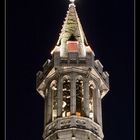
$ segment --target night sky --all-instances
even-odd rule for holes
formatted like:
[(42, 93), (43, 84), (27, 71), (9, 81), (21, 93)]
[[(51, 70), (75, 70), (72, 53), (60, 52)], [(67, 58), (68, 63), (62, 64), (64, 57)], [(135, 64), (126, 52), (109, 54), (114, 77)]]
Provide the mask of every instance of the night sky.
[[(7, 35), (6, 42), (6, 93), (6, 140), (42, 140), (44, 112), (44, 99), (36, 92), (36, 74), (42, 67), (45, 61), (51, 57), (50, 53), (56, 44), (69, 4), (68, 0), (6, 0), (7, 7), (6, 10), (6, 37)], [(133, 73), (134, 65), (133, 61), (134, 55), (134, 43), (133, 6), (134, 8), (133, 0), (77, 0), (76, 5), (78, 14), (89, 44), (94, 51), (97, 59), (99, 59), (104, 66), (104, 70), (108, 71), (110, 75), (110, 91), (104, 98), (102, 101), (103, 121), (103, 129), (105, 137), (104, 140), (134, 140), (134, 127), (133, 129), (134, 121), (134, 86)]]

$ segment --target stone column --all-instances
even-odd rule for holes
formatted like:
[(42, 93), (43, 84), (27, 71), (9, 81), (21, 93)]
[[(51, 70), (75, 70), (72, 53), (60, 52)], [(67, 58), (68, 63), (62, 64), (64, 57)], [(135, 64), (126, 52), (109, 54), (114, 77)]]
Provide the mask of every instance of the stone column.
[(98, 111), (98, 119), (99, 117), (98, 122), (99, 123), (101, 127), (102, 125), (102, 111), (101, 98), (100, 90), (98, 89), (97, 95), (98, 99), (98, 108), (99, 106)]
[(102, 112), (101, 107), (101, 98), (100, 93), (98, 87), (96, 87), (96, 89), (94, 91), (93, 98), (94, 112), (94, 118), (95, 122), (102, 126), (102, 114), (101, 110)]
[(84, 103), (83, 101), (84, 105), (84, 110), (85, 116), (89, 117), (89, 80), (87, 79), (85, 79), (83, 85), (84, 83)]
[(61, 117), (62, 115), (62, 109), (63, 95), (63, 81), (62, 76), (59, 76), (58, 80), (57, 84), (58, 82), (57, 87), (58, 91), (57, 96), (57, 117)]
[(50, 89), (47, 89), (46, 92), (45, 105), (45, 119), (47, 125), (50, 121), (51, 123), (52, 117), (52, 94)]
[(46, 122), (47, 110), (47, 91), (46, 89), (44, 96), (45, 94), (44, 101), (44, 128), (46, 126)]
[(71, 115), (75, 115), (76, 113), (76, 81), (75, 76), (76, 78), (75, 74), (71, 74), (70, 77), (71, 75), (71, 83), (70, 96), (70, 107)]
[(97, 101), (97, 86), (95, 90), (94, 88), (93, 100), (93, 104), (94, 112), (94, 120), (97, 124), (98, 122), (97, 118), (98, 116), (97, 117), (98, 112)]

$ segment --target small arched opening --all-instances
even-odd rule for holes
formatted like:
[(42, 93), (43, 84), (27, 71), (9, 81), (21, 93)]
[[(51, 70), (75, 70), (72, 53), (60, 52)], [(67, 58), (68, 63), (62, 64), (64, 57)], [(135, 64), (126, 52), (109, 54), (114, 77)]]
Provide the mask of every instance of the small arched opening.
[(94, 115), (95, 117), (94, 110), (94, 97), (96, 86), (93, 80), (90, 80), (89, 83), (89, 118), (93, 120), (94, 120)]
[(63, 77), (63, 94), (62, 109), (62, 117), (66, 117), (70, 116), (70, 90), (71, 86), (70, 81), (70, 76), (66, 75)]
[(78, 116), (82, 116), (83, 114), (83, 93), (84, 95), (83, 88), (83, 78), (80, 74), (77, 78), (76, 76), (76, 115)]
[(57, 115), (57, 82), (58, 81), (54, 80), (50, 83), (50, 88), (52, 96), (52, 121), (56, 119)]

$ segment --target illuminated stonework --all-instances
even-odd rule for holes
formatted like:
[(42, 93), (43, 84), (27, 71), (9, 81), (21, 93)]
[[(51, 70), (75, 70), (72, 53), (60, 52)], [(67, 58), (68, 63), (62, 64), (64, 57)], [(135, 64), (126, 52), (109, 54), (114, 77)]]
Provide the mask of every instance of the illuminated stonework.
[(37, 80), (36, 84), (37, 86), (37, 90), (44, 99), (45, 103), (44, 122), (44, 128), (43, 139), (46, 140), (103, 140), (102, 123), (102, 114), (101, 99), (106, 95), (109, 90), (109, 74), (103, 71), (103, 66), (99, 60), (95, 60), (95, 55), (94, 53), (88, 44), (85, 36), (79, 19), (76, 11), (75, 4), (70, 4), (69, 7), (57, 44), (51, 53), (53, 58), (51, 60), (47, 60), (43, 66), (43, 71), (39, 71), (37, 74)]

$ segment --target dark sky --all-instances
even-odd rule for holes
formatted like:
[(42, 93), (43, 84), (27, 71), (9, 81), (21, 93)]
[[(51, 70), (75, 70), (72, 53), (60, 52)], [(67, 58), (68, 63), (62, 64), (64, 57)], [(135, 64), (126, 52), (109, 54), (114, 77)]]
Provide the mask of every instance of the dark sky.
[[(6, 55), (7, 61), (6, 66), (7, 66), (6, 103), (6, 140), (42, 140), (44, 112), (44, 102), (41, 96), (36, 91), (36, 74), (41, 68), (46, 59), (51, 58), (50, 52), (54, 47), (57, 41), (68, 6), (68, 0), (7, 0), (7, 17), (6, 15), (7, 23), (6, 30), (7, 36)], [(76, 4), (78, 13), (89, 44), (94, 50), (96, 57), (101, 61), (104, 66), (104, 70), (108, 71), (110, 75), (110, 91), (104, 98), (102, 101), (104, 135), (105, 135), (104, 140), (133, 140), (134, 138), (133, 118), (134, 114), (134, 86), (133, 73), (134, 65), (133, 61), (134, 43), (133, 36), (134, 29), (133, 22), (133, 0), (77, 0)]]

